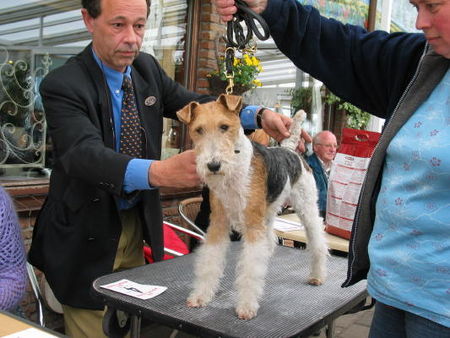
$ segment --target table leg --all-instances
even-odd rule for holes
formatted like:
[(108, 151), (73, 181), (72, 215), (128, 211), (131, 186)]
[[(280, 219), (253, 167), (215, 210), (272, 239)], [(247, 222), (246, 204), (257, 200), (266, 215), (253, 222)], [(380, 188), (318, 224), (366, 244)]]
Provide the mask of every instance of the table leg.
[(139, 338), (141, 333), (140, 334), (141, 326), (141, 317), (137, 315), (133, 315), (132, 317), (131, 315), (131, 330), (130, 334), (131, 338)]
[(329, 338), (333, 338), (334, 336), (334, 320), (333, 320), (329, 322), (326, 328), (326, 337)]

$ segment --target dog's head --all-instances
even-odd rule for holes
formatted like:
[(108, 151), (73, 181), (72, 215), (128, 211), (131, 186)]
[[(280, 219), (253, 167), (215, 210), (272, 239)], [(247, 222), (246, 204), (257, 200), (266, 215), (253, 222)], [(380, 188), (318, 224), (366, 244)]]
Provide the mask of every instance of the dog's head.
[(194, 148), (197, 155), (197, 167), (199, 175), (205, 180), (208, 176), (215, 175), (224, 175), (230, 161), (234, 161), (236, 146), (241, 135), (241, 127), (239, 114), (242, 106), (242, 98), (239, 96), (221, 94), (216, 101), (203, 104), (196, 102), (191, 102), (177, 113), (179, 120), (186, 124), (191, 138), (194, 144)]

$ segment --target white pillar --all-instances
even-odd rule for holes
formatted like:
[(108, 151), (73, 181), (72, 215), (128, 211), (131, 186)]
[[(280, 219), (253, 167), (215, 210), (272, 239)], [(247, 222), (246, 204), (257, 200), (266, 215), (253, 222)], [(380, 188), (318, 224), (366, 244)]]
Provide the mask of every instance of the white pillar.
[(380, 29), (385, 31), (390, 32), (391, 21), (392, 13), (392, 5), (393, 1), (391, 0), (382, 0), (381, 19), (381, 25)]

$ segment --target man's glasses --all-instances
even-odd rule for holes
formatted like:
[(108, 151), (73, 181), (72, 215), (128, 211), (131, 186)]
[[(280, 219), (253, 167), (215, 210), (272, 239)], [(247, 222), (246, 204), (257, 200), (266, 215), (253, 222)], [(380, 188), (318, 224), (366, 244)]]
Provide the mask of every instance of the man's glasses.
[(332, 149), (336, 149), (339, 147), (335, 144), (317, 144), (315, 145), (319, 145), (329, 149), (334, 148)]

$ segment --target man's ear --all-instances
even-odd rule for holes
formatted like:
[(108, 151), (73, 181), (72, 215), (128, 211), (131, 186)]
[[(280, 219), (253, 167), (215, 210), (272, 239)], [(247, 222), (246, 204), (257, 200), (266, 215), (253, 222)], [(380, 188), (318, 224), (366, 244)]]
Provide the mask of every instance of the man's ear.
[(179, 120), (185, 124), (187, 124), (186, 125), (190, 123), (193, 117), (193, 111), (196, 107), (200, 105), (198, 102), (190, 102), (189, 104), (184, 107), (176, 113)]
[(92, 34), (94, 29), (94, 18), (90, 16), (87, 10), (88, 9), (82, 8), (81, 11), (81, 15), (82, 13), (83, 20), (88, 31)]
[(242, 106), (242, 97), (240, 96), (224, 94), (220, 94), (220, 95), (217, 100), (217, 102), (221, 103), (223, 105), (229, 110), (237, 113), (238, 114), (240, 113)]

